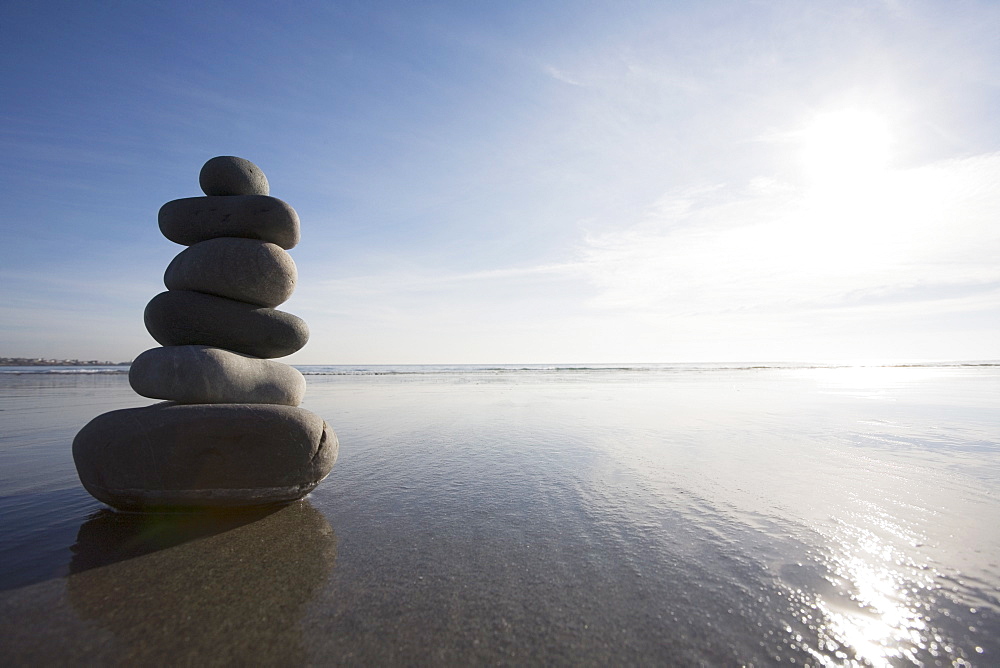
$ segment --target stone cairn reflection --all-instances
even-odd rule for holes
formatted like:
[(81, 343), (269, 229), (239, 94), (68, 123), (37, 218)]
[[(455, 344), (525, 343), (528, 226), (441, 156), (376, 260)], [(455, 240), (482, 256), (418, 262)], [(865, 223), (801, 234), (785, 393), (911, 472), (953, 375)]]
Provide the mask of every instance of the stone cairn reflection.
[(148, 331), (161, 346), (137, 356), (128, 373), (131, 386), (139, 395), (167, 401), (147, 407), (112, 411), (96, 417), (80, 431), (73, 442), (73, 455), (82, 484), (97, 499), (121, 510), (147, 511), (266, 505), (299, 499), (310, 491), (331, 471), (338, 453), (338, 438), (321, 417), (299, 407), (307, 385), (300, 371), (270, 359), (289, 355), (306, 345), (309, 330), (303, 320), (274, 308), (289, 298), (297, 282), (296, 266), (286, 250), (297, 245), (300, 235), (299, 217), (289, 204), (269, 196), (269, 181), (256, 165), (238, 157), (220, 156), (206, 162), (198, 179), (205, 196), (170, 201), (159, 210), (159, 228), (168, 240), (187, 246), (167, 267), (163, 281), (168, 290), (152, 298), (143, 315)]

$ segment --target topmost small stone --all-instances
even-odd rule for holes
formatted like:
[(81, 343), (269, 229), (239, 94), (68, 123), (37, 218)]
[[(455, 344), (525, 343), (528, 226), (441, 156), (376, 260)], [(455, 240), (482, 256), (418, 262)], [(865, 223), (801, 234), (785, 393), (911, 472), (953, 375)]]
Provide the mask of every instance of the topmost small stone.
[(200, 186), (205, 194), (211, 196), (226, 195), (269, 195), (269, 186), (268, 181), (262, 170), (253, 163), (245, 159), (233, 156), (219, 156), (208, 160), (202, 168), (199, 177)]

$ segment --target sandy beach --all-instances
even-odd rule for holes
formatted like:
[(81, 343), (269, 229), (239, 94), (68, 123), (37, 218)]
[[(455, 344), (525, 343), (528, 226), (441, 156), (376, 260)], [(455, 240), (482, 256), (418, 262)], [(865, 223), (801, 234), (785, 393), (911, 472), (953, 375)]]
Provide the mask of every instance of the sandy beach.
[(356, 374), (321, 368), (310, 376), (305, 407), (323, 416), (341, 437), (341, 455), (331, 475), (304, 501), (251, 513), (158, 517), (112, 513), (87, 495), (75, 478), (69, 445), (80, 426), (102, 411), (151, 403), (132, 393), (123, 374), (5, 374), (0, 377), (0, 515), (4, 537), (0, 553), (0, 640), (8, 665), (184, 663), (327, 664), (529, 664), (822, 665), (995, 664), (1000, 656), (1000, 506), (994, 493), (1000, 476), (1000, 371), (996, 366), (850, 369), (462, 369), (426, 368), (404, 373)]

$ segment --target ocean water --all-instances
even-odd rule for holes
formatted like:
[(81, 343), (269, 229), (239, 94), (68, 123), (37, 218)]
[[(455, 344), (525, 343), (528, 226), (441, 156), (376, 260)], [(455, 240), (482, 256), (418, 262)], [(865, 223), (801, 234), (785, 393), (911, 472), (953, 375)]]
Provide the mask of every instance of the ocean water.
[[(154, 520), (109, 512), (79, 487), (69, 450), (73, 436), (89, 419), (107, 410), (153, 403), (132, 393), (123, 369), (8, 368), (0, 372), (0, 642), (16, 648), (16, 657), (156, 659), (170, 645), (174, 658), (316, 663), (483, 663), (739, 665), (1000, 665), (1000, 365), (986, 364), (843, 367), (815, 365), (656, 365), (302, 366), (309, 384), (304, 407), (323, 416), (340, 436), (341, 455), (332, 473), (304, 502), (242, 519)], [(228, 645), (212, 634), (225, 627)]]

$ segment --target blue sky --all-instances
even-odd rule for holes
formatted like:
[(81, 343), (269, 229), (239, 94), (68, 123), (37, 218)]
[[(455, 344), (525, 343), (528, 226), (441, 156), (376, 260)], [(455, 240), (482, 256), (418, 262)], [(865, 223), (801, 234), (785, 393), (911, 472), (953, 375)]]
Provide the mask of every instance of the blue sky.
[(529, 2), (61, 3), (6, 2), (0, 26), (2, 245), (0, 249), (0, 355), (129, 359), (155, 344), (142, 325), (142, 309), (162, 287), (162, 271), (181, 248), (159, 235), (155, 212), (167, 200), (198, 195), (199, 166), (214, 155), (237, 155), (257, 162), (269, 177), (272, 194), (291, 203), (302, 217), (303, 242), (291, 252), (299, 268), (299, 286), (283, 308), (306, 319), (313, 334), (291, 363), (468, 363), (995, 359), (1000, 355), (1000, 7), (991, 2)]

